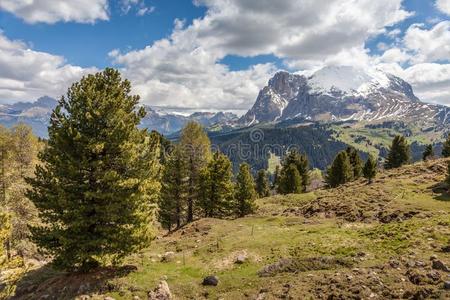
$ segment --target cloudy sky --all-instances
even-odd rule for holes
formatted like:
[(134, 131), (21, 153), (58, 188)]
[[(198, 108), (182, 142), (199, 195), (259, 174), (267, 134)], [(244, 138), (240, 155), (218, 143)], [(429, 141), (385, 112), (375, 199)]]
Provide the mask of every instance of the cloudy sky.
[(253, 103), (259, 90), (276, 71), (282, 69), (294, 72), (319, 69), (325, 65), (352, 65), (364, 68), (380, 68), (403, 78), (412, 84), (418, 96), (424, 101), (450, 105), (450, 0), (202, 0), (0, 0), (0, 102), (31, 101), (43, 95), (58, 97), (64, 93), (69, 85), (85, 74), (110, 66), (118, 68), (133, 84), (134, 92), (140, 94), (143, 102), (152, 105), (181, 108), (239, 110), (248, 109)]

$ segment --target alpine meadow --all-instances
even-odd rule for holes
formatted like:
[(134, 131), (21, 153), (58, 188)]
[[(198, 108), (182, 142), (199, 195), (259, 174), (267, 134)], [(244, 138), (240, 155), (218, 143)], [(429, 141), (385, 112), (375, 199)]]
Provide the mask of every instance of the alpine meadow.
[(412, 299), (450, 299), (450, 47), (450, 0), (314, 0), (188, 0), (184, 1), (126, 0), (0, 0), (0, 300), (57, 300), (296, 299), (351, 300)]

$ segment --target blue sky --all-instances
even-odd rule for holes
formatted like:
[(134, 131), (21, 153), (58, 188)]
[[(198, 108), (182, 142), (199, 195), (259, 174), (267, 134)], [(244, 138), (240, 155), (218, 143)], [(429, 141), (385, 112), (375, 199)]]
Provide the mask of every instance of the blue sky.
[(360, 67), (379, 67), (404, 78), (411, 83), (421, 98), (429, 102), (450, 103), (450, 92), (441, 87), (450, 82), (450, 16), (450, 0), (329, 0), (318, 0), (316, 7), (303, 0), (115, 0), (59, 0), (63, 5), (56, 7), (51, 0), (26, 1), (22, 0), (2, 0), (0, 4), (0, 52), (4, 57), (0, 62), (0, 101), (7, 102), (23, 100), (32, 100), (42, 94), (57, 96), (63, 93), (70, 83), (87, 73), (96, 71), (109, 66), (120, 68), (146, 102), (153, 105), (190, 108), (245, 109), (251, 106), (259, 90), (277, 69), (286, 69), (293, 72), (317, 69), (329, 64), (356, 65)]

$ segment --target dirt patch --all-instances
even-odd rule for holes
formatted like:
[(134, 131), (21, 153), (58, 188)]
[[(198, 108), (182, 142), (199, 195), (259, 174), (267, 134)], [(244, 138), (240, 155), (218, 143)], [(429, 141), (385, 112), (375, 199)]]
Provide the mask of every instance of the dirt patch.
[(218, 260), (213, 263), (213, 267), (217, 270), (221, 270), (230, 269), (234, 267), (239, 257), (241, 257), (245, 258), (245, 260), (258, 263), (262, 261), (262, 257), (254, 253), (250, 253), (246, 250), (241, 250), (239, 251), (235, 251), (226, 257), (222, 259)]

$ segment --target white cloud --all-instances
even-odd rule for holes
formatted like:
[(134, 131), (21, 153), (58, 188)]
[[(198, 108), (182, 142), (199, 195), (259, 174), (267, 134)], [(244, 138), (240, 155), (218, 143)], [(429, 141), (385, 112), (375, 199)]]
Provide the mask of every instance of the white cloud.
[(378, 59), (382, 62), (385, 63), (405, 63), (412, 57), (403, 50), (398, 48), (392, 48), (387, 50), (383, 53), (383, 55)]
[(46, 95), (57, 97), (63, 94), (71, 83), (77, 80), (86, 73), (95, 71), (95, 69), (85, 69), (65, 63), (62, 57), (53, 55), (43, 52), (34, 51), (28, 48), (25, 43), (18, 41), (13, 41), (9, 39), (0, 32), (0, 99), (5, 100), (33, 100), (41, 96)]
[(60, 21), (67, 22), (72, 21), (82, 23), (93, 23), (98, 20), (108, 20), (108, 0), (24, 0), (0, 0), (0, 9), (14, 14), (29, 23), (48, 23), (52, 24)]
[(353, 63), (357, 60), (360, 65), (369, 64), (370, 58), (364, 44), (369, 37), (384, 32), (386, 26), (393, 25), (412, 15), (401, 7), (401, 0), (314, 0), (278, 0), (196, 0), (194, 4), (208, 7), (204, 18), (196, 19), (186, 27), (184, 22), (177, 20), (172, 34), (169, 38), (157, 41), (143, 49), (123, 53), (114, 51), (110, 54), (114, 62), (120, 65), (126, 76), (130, 78), (137, 91), (147, 103), (158, 105), (197, 107), (212, 107), (225, 109), (238, 108), (248, 108), (253, 104), (259, 90), (274, 71), (274, 66), (270, 64), (258, 65), (239, 71), (231, 71), (219, 61), (228, 55), (249, 56), (272, 54), (282, 59), (290, 68), (314, 68), (324, 63), (331, 64)]
[(153, 6), (147, 6), (145, 0), (121, 0), (121, 7), (122, 13), (127, 14), (132, 10), (134, 10), (137, 16), (143, 16), (149, 14), (150, 14), (155, 11), (156, 8)]
[(414, 54), (412, 61), (416, 63), (442, 61), (450, 61), (450, 21), (442, 21), (430, 29), (426, 29), (423, 24), (413, 24), (406, 32), (404, 39), (404, 44), (406, 48)]
[(448, 15), (450, 15), (450, 0), (437, 0), (436, 3), (437, 8), (442, 12)]

